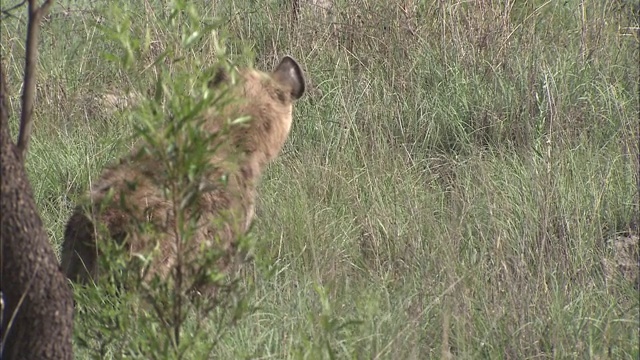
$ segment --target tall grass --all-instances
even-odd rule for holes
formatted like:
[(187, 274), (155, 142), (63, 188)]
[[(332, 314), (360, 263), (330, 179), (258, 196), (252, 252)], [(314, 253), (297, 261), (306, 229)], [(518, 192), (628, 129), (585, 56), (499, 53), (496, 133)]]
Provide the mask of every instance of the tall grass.
[[(262, 182), (254, 234), (258, 242), (255, 264), (245, 272), (257, 287), (253, 302), (259, 309), (226, 336), (216, 350), (219, 358), (502, 358), (639, 358), (640, 301), (634, 280), (602, 271), (602, 260), (618, 256), (606, 244), (611, 238), (638, 235), (639, 43), (637, 1), (514, 1), (430, 2), (360, 0), (335, 2), (330, 13), (303, 2), (296, 22), (284, 2), (224, 1), (202, 2), (201, 13), (225, 19), (221, 31), (230, 35), (227, 45), (237, 62), (270, 69), (281, 55), (291, 54), (303, 64), (310, 83), (306, 97), (296, 105), (292, 134), (280, 159), (268, 170)], [(36, 197), (55, 247), (61, 242), (62, 229), (74, 202), (107, 163), (116, 160), (130, 145), (131, 124), (100, 101), (104, 93), (122, 94), (149, 86), (154, 81), (149, 63), (137, 64), (137, 71), (126, 72), (101, 57), (117, 48), (95, 25), (107, 15), (107, 3), (68, 3), (55, 9), (43, 29), (34, 137), (27, 163)], [(149, 39), (150, 57), (176, 38), (153, 19), (165, 15), (161, 1), (126, 4), (133, 34)], [(18, 94), (23, 23), (10, 19), (2, 21), (2, 51), (10, 63), (11, 93)], [(213, 48), (205, 46), (191, 55), (214, 61)], [(10, 104), (17, 110), (17, 97)]]

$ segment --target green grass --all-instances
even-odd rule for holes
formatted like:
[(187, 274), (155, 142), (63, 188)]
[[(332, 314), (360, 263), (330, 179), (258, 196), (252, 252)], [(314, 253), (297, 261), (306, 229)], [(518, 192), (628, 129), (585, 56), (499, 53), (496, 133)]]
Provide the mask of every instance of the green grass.
[[(289, 21), (289, 9), (278, 2), (228, 1), (207, 2), (201, 13), (224, 18), (221, 30), (229, 35), (228, 48), (236, 61), (269, 70), (283, 54), (291, 54), (304, 66), (310, 84), (306, 96), (295, 107), (293, 131), (281, 157), (268, 170), (261, 183), (254, 236), (257, 241), (256, 262), (245, 273), (257, 286), (250, 302), (259, 308), (224, 336), (215, 351), (218, 358), (368, 358), (407, 359), (444, 358), (449, 353), (459, 359), (590, 358), (637, 359), (639, 355), (640, 300), (632, 282), (621, 277), (605, 278), (600, 261), (611, 254), (604, 241), (621, 233), (638, 233), (638, 46), (638, 17), (633, 15), (635, 1), (587, 2), (583, 13), (579, 1), (521, 1), (509, 7), (484, 2), (424, 2), (405, 13), (396, 1), (337, 1), (331, 17), (314, 16), (305, 5), (296, 27)], [(104, 166), (129, 149), (132, 126), (121, 113), (107, 111), (98, 101), (102, 93), (144, 89), (153, 83), (153, 73), (142, 62), (127, 72), (100, 55), (117, 49), (93, 24), (100, 14), (108, 15), (102, 3), (90, 11), (72, 11), (69, 16), (53, 16), (44, 26), (40, 48), (38, 97), (34, 133), (27, 163), (38, 205), (55, 248), (61, 243), (63, 228), (74, 203)], [(8, 61), (12, 109), (17, 113), (24, 24), (10, 18), (2, 23), (2, 52)], [(154, 18), (162, 16), (161, 6), (151, 0), (151, 12), (142, 5), (129, 5), (133, 33), (161, 44), (178, 40)], [(215, 59), (210, 41), (183, 55)], [(255, 58), (240, 57), (247, 46)], [(273, 277), (265, 276), (270, 263), (275, 270)]]

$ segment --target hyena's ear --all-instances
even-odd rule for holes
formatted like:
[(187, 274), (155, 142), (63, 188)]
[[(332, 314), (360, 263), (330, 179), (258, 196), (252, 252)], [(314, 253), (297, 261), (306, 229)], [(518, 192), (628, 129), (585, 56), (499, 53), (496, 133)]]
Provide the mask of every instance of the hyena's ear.
[(293, 100), (297, 100), (304, 94), (305, 88), (305, 81), (303, 72), (298, 63), (290, 56), (285, 56), (273, 72), (273, 78), (280, 84), (285, 87), (290, 89), (290, 93)]

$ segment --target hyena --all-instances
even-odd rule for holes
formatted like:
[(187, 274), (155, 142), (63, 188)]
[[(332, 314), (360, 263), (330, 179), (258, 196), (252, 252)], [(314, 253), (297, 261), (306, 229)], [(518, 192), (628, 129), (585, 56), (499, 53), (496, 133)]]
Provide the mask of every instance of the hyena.
[[(223, 251), (233, 249), (238, 236), (247, 231), (253, 218), (257, 183), (264, 169), (280, 152), (289, 134), (292, 122), (293, 103), (302, 96), (305, 90), (304, 74), (299, 65), (293, 58), (286, 55), (271, 73), (248, 69), (240, 70), (237, 83), (231, 84), (229, 74), (222, 71), (208, 84), (213, 87), (226, 83), (235, 101), (226, 110), (212, 109), (205, 113), (203, 129), (209, 133), (219, 132), (226, 120), (246, 116), (251, 119), (245, 124), (230, 126), (224, 137), (228, 146), (217, 149), (210, 162), (216, 170), (211, 175), (208, 191), (200, 193), (197, 204), (200, 216), (197, 220), (198, 226), (192, 239), (195, 246), (220, 246)], [(177, 259), (175, 235), (171, 230), (176, 220), (172, 210), (175, 206), (163, 193), (156, 180), (163, 175), (164, 170), (153, 156), (133, 152), (105, 170), (100, 178), (91, 188), (88, 195), (89, 209), (77, 207), (66, 225), (61, 256), (61, 268), (73, 282), (85, 283), (98, 276), (98, 259), (101, 253), (95, 224), (100, 224), (108, 233), (107, 241), (116, 241), (125, 246), (131, 254), (145, 254), (158, 245), (160, 257), (153, 263), (151, 271), (165, 277)], [(157, 230), (151, 237), (140, 230), (139, 223), (147, 223)], [(219, 180), (224, 174), (226, 179), (223, 186)]]

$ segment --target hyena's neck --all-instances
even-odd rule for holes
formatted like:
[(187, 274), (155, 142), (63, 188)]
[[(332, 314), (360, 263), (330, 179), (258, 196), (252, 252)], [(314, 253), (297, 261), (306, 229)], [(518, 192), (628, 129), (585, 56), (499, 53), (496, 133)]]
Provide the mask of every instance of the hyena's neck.
[(227, 175), (237, 176), (237, 178), (244, 186), (241, 187), (255, 187), (255, 186), (268, 162), (264, 156), (256, 156), (252, 154), (242, 154), (222, 152), (218, 152), (212, 160), (212, 163), (217, 170), (218, 175), (217, 176), (226, 174)]

